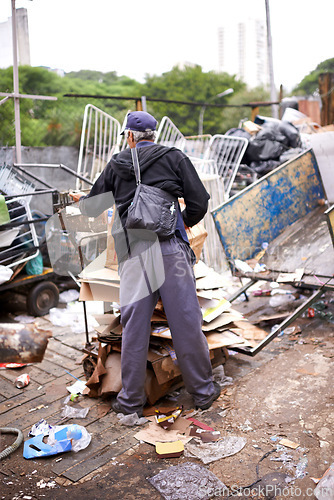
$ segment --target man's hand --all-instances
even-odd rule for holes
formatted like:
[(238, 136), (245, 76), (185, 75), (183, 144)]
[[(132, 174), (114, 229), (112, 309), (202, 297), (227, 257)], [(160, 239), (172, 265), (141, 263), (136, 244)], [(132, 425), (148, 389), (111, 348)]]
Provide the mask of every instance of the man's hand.
[(85, 196), (85, 193), (81, 192), (71, 192), (70, 190), (69, 195), (73, 200), (74, 202), (78, 202), (79, 201), (81, 197)]

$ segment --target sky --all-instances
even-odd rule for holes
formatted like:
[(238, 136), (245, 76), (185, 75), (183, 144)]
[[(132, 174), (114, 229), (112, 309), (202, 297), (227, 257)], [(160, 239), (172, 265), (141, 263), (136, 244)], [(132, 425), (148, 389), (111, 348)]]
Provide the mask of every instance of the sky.
[[(87, 69), (105, 72), (114, 71), (120, 76), (125, 75), (144, 83), (145, 74), (158, 75), (170, 71), (175, 64), (188, 62), (201, 65), (204, 71), (218, 70), (218, 29), (226, 19), (244, 19), (249, 14), (255, 14), (265, 17), (265, 0), (147, 0), (143, 2), (134, 0), (16, 0), (16, 8), (25, 7), (28, 11), (31, 65), (61, 69), (66, 72)], [(319, 0), (312, 2), (301, 0), (269, 0), (272, 37), (274, 80), (277, 88), (282, 84), (287, 92), (322, 61), (334, 57), (334, 45), (332, 39), (333, 0)], [(11, 15), (11, 0), (0, 0), (0, 22), (6, 21)]]

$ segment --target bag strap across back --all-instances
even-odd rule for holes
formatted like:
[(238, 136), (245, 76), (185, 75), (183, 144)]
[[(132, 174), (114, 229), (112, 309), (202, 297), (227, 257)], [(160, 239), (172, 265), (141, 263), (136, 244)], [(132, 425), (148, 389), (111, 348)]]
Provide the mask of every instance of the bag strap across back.
[(137, 187), (141, 182), (141, 179), (140, 172), (138, 155), (137, 150), (136, 148), (131, 148), (132, 161), (134, 166), (134, 170), (136, 179), (136, 183)]

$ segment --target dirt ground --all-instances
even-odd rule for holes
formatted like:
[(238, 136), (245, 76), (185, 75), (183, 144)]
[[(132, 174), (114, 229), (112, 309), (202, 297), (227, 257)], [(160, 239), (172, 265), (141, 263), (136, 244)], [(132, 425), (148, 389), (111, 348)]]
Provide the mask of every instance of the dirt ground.
[[(81, 481), (72, 482), (52, 472), (49, 459), (25, 460), (22, 456), (22, 447), (0, 462), (0, 498), (8, 500), (20, 499), (77, 499), (82, 496), (90, 500), (104, 498), (120, 499), (165, 498), (147, 481), (161, 471), (190, 462), (195, 463), (214, 474), (227, 487), (224, 491), (203, 486), (198, 497), (184, 491), (170, 498), (190, 499), (197, 498), (229, 498), (254, 499), (267, 498), (286, 499), (305, 498), (314, 499), (315, 480), (321, 476), (334, 460), (333, 430), (334, 420), (334, 365), (334, 324), (320, 318), (298, 317), (291, 326), (300, 327), (300, 333), (284, 334), (273, 341), (253, 358), (232, 351), (224, 367), (226, 376), (232, 377), (233, 383), (223, 388), (221, 397), (206, 412), (198, 412), (195, 418), (220, 432), (223, 438), (233, 436), (246, 438), (246, 444), (242, 450), (231, 456), (214, 461), (206, 465), (199, 459), (183, 455), (179, 458), (159, 459), (152, 445), (137, 441), (126, 451), (95, 470)], [(191, 408), (191, 398), (181, 389), (177, 402), (187, 408)], [(0, 452), (13, 441), (13, 436), (1, 435)], [(299, 445), (294, 449), (279, 443), (285, 438)], [(241, 302), (234, 306), (244, 313), (249, 305)], [(114, 414), (108, 413), (104, 418), (115, 420)], [(326, 295), (327, 300), (333, 301), (334, 293)], [(174, 488), (177, 492), (181, 482), (175, 481)]]

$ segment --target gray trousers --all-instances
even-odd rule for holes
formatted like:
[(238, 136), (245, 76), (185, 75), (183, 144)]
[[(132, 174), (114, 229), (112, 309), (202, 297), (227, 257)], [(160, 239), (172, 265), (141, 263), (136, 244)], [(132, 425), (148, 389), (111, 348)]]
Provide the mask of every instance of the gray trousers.
[[(187, 391), (191, 394), (196, 405), (204, 404), (209, 400), (214, 391), (212, 380), (212, 370), (207, 342), (202, 331), (202, 315), (196, 294), (195, 279), (193, 274), (191, 248), (175, 235), (172, 239), (160, 242), (160, 270), (155, 272), (155, 277), (144, 275), (142, 267), (149, 269), (153, 261), (158, 262), (158, 258), (150, 253), (146, 254), (147, 242), (142, 242), (132, 249), (132, 258), (119, 267), (121, 290), (121, 322), (123, 327), (121, 359), (122, 377), (122, 388), (117, 398), (126, 412), (133, 413), (142, 408), (146, 401), (144, 387), (146, 375), (147, 358), (151, 329), (151, 318), (158, 299), (161, 297), (171, 333), (178, 364)], [(139, 288), (147, 291), (138, 293)], [(143, 286), (139, 286), (141, 279)]]

